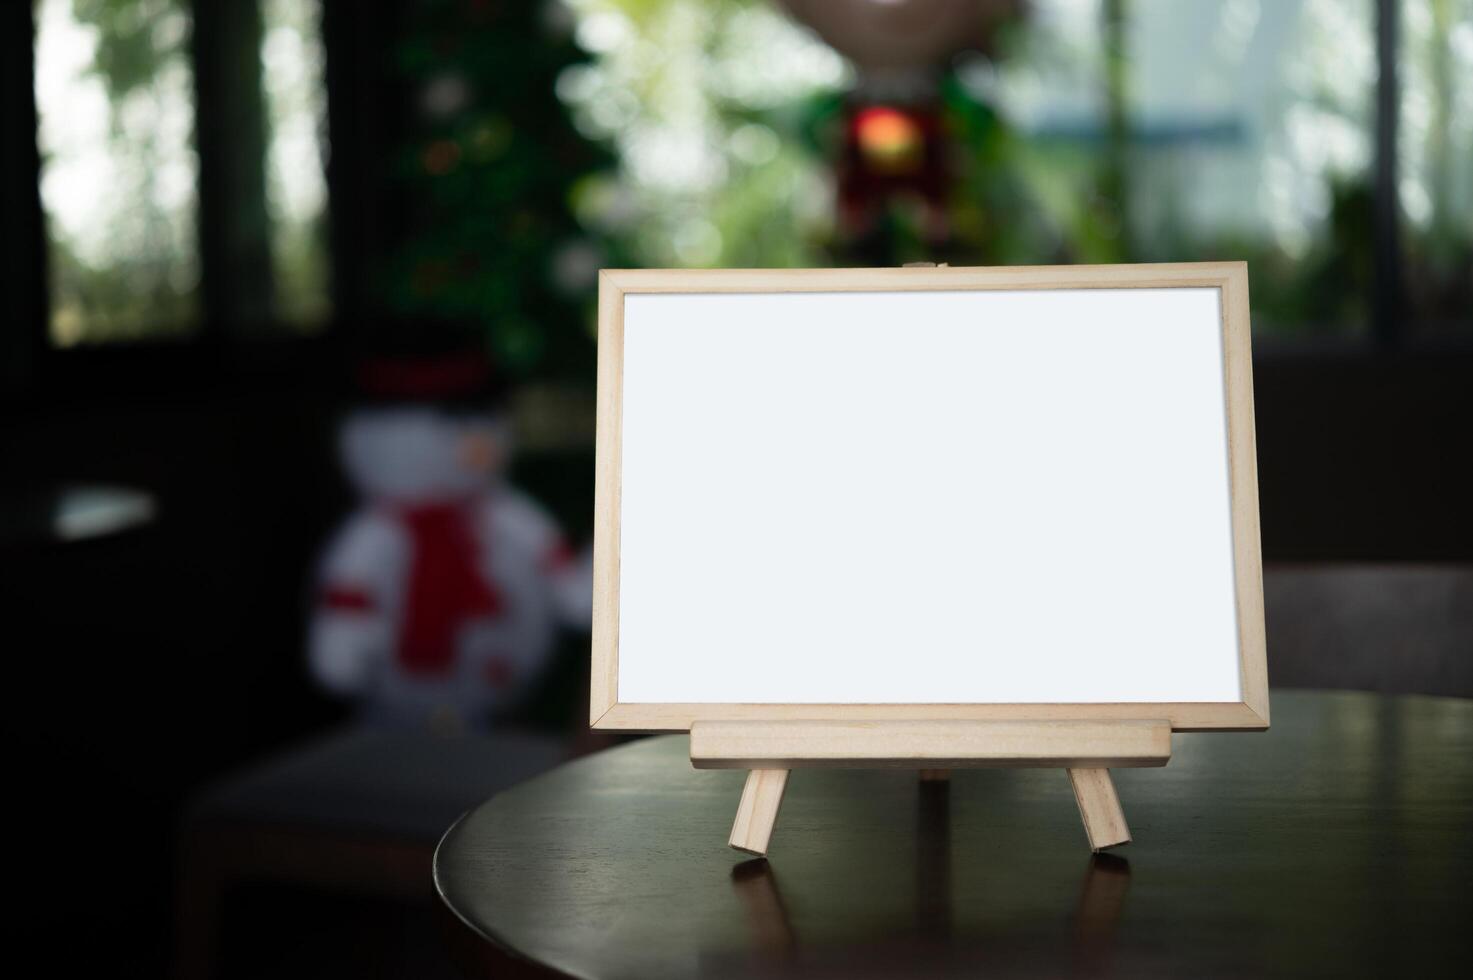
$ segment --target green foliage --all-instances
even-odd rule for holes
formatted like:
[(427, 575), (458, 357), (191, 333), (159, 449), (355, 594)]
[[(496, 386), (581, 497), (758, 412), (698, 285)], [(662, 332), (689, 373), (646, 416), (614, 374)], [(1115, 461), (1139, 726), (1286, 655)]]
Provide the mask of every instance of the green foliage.
[(161, 61), (178, 50), (183, 39), (177, 29), (187, 23), (188, 0), (72, 0), (72, 13), (77, 22), (98, 28), (98, 39), (93, 72), (103, 80), (114, 104), (132, 92), (152, 83)]
[(401, 315), (425, 314), (482, 324), (491, 351), (509, 372), (520, 377), (585, 373), (593, 361), (587, 314), (593, 298), (594, 273), (607, 254), (576, 225), (569, 212), (569, 199), (578, 180), (609, 162), (574, 131), (552, 92), (559, 72), (581, 58), (569, 41), (547, 28), (541, 5), (473, 3), (462, 0), (426, 0), (408, 9), (394, 69), (409, 99), (409, 130), (393, 160), (393, 176), (407, 222), (400, 244), (387, 260), (384, 279), (387, 305)]
[(59, 214), (48, 214), (49, 273), (51, 281), (51, 336), (62, 345), (187, 333), (196, 318), (198, 296), (192, 200), (186, 207), (164, 204), (160, 172), (170, 165), (192, 167), (192, 161), (180, 160), (188, 145), (161, 132), (156, 120), (163, 104), (175, 109), (193, 93), (183, 93), (189, 22), (183, 0), (58, 0), (41, 13), (62, 14), (75, 25), (90, 27), (95, 46), (91, 63), (47, 104), (39, 105), (43, 117), (83, 112), (96, 103), (80, 96), (82, 87), (100, 85), (107, 101), (107, 119), (97, 121), (97, 133), (54, 150), (43, 144), (43, 166), (70, 164), (69, 153), (81, 154), (95, 170), (100, 157), (106, 157), (108, 186), (66, 184), (67, 192), (96, 200), (83, 224), (64, 225)]

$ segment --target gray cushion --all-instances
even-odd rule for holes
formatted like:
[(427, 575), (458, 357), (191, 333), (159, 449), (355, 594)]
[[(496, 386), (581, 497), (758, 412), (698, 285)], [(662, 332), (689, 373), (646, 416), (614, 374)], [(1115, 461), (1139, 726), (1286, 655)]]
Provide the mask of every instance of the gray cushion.
[(1473, 696), (1473, 566), (1454, 564), (1323, 564), (1268, 566), (1264, 581), (1270, 682), (1277, 686), (1340, 688), (1386, 692)]

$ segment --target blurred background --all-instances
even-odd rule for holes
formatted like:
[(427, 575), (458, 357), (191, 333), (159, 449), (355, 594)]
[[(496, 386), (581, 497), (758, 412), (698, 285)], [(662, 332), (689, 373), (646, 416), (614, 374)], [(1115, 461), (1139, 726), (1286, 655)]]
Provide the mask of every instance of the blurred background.
[[(6, 835), (22, 866), (23, 931), (63, 952), (79, 942), (126, 974), (436, 976), (450, 970), (436, 942), (426, 856), (455, 814), (501, 786), (598, 744), (582, 732), (587, 636), (574, 613), (502, 650), (521, 665), (481, 664), (501, 698), (403, 717), (369, 709), (402, 696), (331, 652), (322, 618), (412, 604), (420, 554), (443, 554), (464, 602), (434, 613), (453, 625), (555, 591), (575, 611), (592, 516), (595, 283), (600, 267), (730, 267), (1246, 260), (1250, 263), (1263, 538), (1273, 683), (1473, 696), (1473, 0), (416, 0), (362, 5), (323, 0), (24, 0), (0, 5), (0, 246), (6, 283), (0, 339), (0, 593), (9, 672), (4, 723), (12, 780)], [(488, 525), (529, 544), (518, 565), (481, 575), (459, 526), (394, 510), (402, 576), (371, 596), (331, 579), (357, 519), (384, 511), (381, 485), (340, 464), (351, 422), (422, 421), (460, 465), (473, 446)], [(372, 649), (416, 685), (438, 653), (412, 652), (394, 619)]]

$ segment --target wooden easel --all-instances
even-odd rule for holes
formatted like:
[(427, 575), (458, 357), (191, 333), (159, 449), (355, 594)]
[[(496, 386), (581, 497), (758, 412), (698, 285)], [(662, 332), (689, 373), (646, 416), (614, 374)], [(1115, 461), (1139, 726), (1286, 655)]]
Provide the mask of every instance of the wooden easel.
[[(1131, 840), (1108, 769), (1166, 765), (1173, 731), (1257, 731), (1269, 726), (1259, 533), (1247, 268), (1245, 263), (1195, 263), (1158, 265), (948, 269), (920, 268), (836, 270), (604, 270), (600, 273), (598, 413), (593, 608), (589, 705), (591, 727), (608, 732), (690, 732), (693, 766), (750, 770), (729, 841), (735, 849), (765, 855), (791, 770), (800, 767), (914, 768), (922, 780), (947, 778), (949, 769), (967, 767), (1055, 767), (1067, 770), (1091, 847), (1096, 852)], [(799, 309), (792, 294), (832, 297), (909, 293), (1057, 292), (1088, 298), (1091, 290), (1216, 291), (1215, 317), (1200, 309), (1189, 318), (1204, 340), (1214, 326), (1219, 327), (1224, 405), (1233, 588), (1239, 685), (1236, 695), (1202, 698), (1180, 700), (1111, 696), (1095, 702), (1070, 696), (1057, 702), (897, 701), (870, 695), (817, 703), (808, 688), (800, 702), (764, 697), (712, 698), (710, 680), (738, 667), (739, 643), (699, 679), (666, 688), (647, 681), (662, 659), (683, 656), (695, 626), (629, 643), (622, 654), (623, 516), (631, 499), (653, 508), (664, 498), (656, 455), (673, 460), (689, 439), (685, 429), (653, 425), (654, 411), (632, 426), (646, 436), (644, 463), (631, 483), (625, 464), (625, 384), (659, 392), (648, 379), (688, 370), (689, 362), (672, 349), (657, 344), (638, 359), (650, 373), (625, 375), (626, 329), (647, 329), (666, 323), (648, 300), (655, 295), (677, 297), (691, 311), (723, 309), (727, 296), (762, 298), (794, 325), (813, 314)], [(641, 615), (658, 617), (664, 576), (691, 578), (687, 559), (647, 560), (640, 590)], [(622, 690), (620, 658), (642, 660), (644, 682)], [(683, 556), (681, 550), (662, 544), (645, 555)], [(721, 480), (703, 484), (714, 500), (727, 491)], [(727, 615), (726, 590), (706, 614)], [(703, 412), (726, 412), (726, 400), (703, 408)], [(871, 347), (868, 364), (877, 364), (882, 353)]]
[(733, 849), (765, 856), (792, 768), (916, 768), (922, 780), (944, 779), (953, 768), (1064, 768), (1068, 773), (1091, 849), (1096, 852), (1130, 842), (1130, 835), (1108, 769), (1163, 766), (1170, 760), (1171, 726), (1168, 720), (1088, 721), (977, 721), (931, 720), (869, 722), (857, 721), (793, 720), (789, 721), (697, 721), (691, 725), (690, 754), (695, 769), (749, 769), (729, 842)]

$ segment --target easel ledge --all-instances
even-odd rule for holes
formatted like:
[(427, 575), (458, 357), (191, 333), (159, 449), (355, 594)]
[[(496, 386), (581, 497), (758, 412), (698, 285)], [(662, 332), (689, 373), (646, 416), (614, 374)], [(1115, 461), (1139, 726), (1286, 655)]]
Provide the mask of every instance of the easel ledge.
[(935, 769), (1013, 767), (1154, 767), (1167, 765), (1171, 754), (1171, 725), (1165, 719), (1114, 721), (978, 721), (922, 720), (883, 722), (812, 720), (777, 722), (697, 721), (691, 727), (690, 756), (697, 769), (746, 768), (902, 768)]
[(729, 842), (737, 850), (765, 856), (791, 768), (915, 768), (926, 781), (945, 777), (945, 771), (954, 768), (1066, 768), (1091, 847), (1095, 852), (1129, 842), (1130, 834), (1109, 774), (1109, 768), (1164, 766), (1171, 756), (1171, 723), (1163, 718), (1126, 720), (982, 721), (929, 720), (867, 721), (803, 720), (750, 722), (734, 721), (696, 721), (691, 728), (691, 764), (698, 769), (750, 769)]

